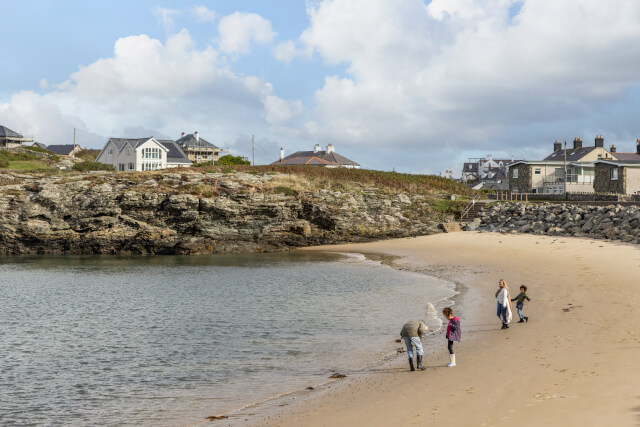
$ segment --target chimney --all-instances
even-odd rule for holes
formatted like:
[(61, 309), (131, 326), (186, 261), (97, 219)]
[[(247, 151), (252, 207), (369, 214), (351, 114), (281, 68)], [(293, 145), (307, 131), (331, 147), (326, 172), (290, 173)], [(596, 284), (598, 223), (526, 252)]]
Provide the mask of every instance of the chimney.
[(600, 135), (598, 135), (595, 139), (595, 147), (599, 147), (603, 148), (604, 146), (604, 138)]
[(562, 149), (562, 145), (557, 139), (554, 143), (554, 152), (557, 152), (561, 150)]
[(326, 149), (327, 153), (333, 153), (334, 151), (334, 146), (332, 144), (328, 144)]
[(320, 150), (320, 146), (319, 144), (315, 144), (314, 151), (314, 153), (318, 153)]
[(280, 161), (282, 161), (283, 160), (285, 156), (284, 155), (284, 150), (281, 146), (280, 153)]
[(611, 153), (616, 153), (616, 149), (615, 145), (611, 145), (610, 150)]
[(640, 139), (637, 139), (637, 154), (640, 155)]
[(196, 131), (194, 132), (194, 136), (197, 142), (198, 140), (199, 142), (199, 136), (198, 131)]
[(581, 138), (574, 138), (573, 144), (573, 148), (576, 149), (582, 148), (582, 142)]

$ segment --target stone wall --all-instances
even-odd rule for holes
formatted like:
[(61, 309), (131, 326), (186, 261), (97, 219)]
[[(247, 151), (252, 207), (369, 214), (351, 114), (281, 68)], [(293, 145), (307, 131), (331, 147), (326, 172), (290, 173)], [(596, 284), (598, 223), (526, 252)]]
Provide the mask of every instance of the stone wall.
[(33, 254), (192, 254), (201, 253), (274, 251), (305, 246), (422, 235), (438, 233), (438, 223), (446, 219), (430, 205), (430, 199), (424, 195), (386, 192), (382, 189), (363, 187), (335, 191), (327, 189), (307, 190), (297, 176), (208, 173), (163, 171), (156, 173), (94, 173), (53, 176), (4, 173), (0, 175), (0, 255)]
[(498, 232), (527, 233), (543, 235), (586, 237), (602, 239), (619, 240), (626, 242), (640, 243), (640, 207), (634, 206), (609, 205), (605, 206), (590, 206), (563, 204), (536, 204), (511, 203), (496, 205), (486, 208), (479, 217), (468, 223), (465, 229)]
[[(526, 193), (530, 193), (532, 190), (531, 184), (532, 180), (531, 171), (531, 166), (526, 164), (519, 164), (509, 168), (509, 190), (513, 192)], [(518, 178), (513, 178), (513, 168), (517, 168), (518, 172)]]
[[(598, 193), (616, 193), (625, 194), (624, 178), (625, 170), (627, 168), (620, 168), (616, 166), (604, 163), (597, 163), (595, 167), (594, 190)], [(618, 169), (618, 180), (611, 180), (611, 171), (614, 167)]]

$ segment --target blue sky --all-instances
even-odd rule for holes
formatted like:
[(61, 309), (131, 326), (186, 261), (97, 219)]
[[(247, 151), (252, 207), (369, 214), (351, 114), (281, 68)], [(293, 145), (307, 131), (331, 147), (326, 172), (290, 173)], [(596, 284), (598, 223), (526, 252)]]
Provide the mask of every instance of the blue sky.
[(177, 138), (181, 132), (199, 131), (204, 138), (248, 157), (251, 135), (256, 134), (256, 163), (276, 161), (281, 146), (289, 153), (331, 143), (337, 151), (369, 168), (420, 173), (457, 169), (466, 158), (493, 153), (494, 157), (539, 158), (550, 151), (553, 141), (581, 137), (587, 144), (598, 134), (624, 151), (633, 151), (640, 129), (635, 113), (640, 99), (640, 4), (626, 1), (565, 0), (451, 0), (177, 1), (115, 1), (105, 2), (34, 0), (23, 2), (0, 0), (0, 12), (5, 18), (0, 30), (4, 58), (13, 65), (0, 68), (0, 124), (48, 144), (69, 143), (76, 126), (80, 144), (98, 148), (109, 136), (128, 137), (154, 136)]

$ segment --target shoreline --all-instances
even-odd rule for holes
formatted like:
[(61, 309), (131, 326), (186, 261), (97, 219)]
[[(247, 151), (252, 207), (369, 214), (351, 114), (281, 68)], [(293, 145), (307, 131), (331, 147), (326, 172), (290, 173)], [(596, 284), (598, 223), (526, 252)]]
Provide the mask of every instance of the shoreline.
[[(289, 407), (308, 400), (317, 398), (342, 387), (347, 382), (364, 380), (371, 372), (388, 370), (397, 368), (401, 361), (405, 361), (406, 355), (404, 343), (397, 343), (389, 344), (389, 350), (373, 358), (366, 360), (363, 366), (354, 370), (350, 368), (342, 370), (338, 369), (336, 373), (347, 374), (347, 379), (333, 379), (328, 376), (316, 384), (292, 390), (288, 390), (265, 398), (261, 400), (247, 403), (234, 409), (210, 415), (217, 417), (223, 416), (214, 420), (205, 419), (199, 422), (185, 424), (185, 427), (194, 427), (207, 424), (211, 421), (221, 422), (228, 426), (245, 425), (252, 425), (277, 414), (284, 407)], [(462, 293), (461, 284), (452, 280), (422, 271), (418, 268), (414, 268), (396, 263), (401, 257), (386, 255), (382, 253), (363, 253), (356, 251), (344, 252), (329, 250), (314, 250), (318, 248), (332, 248), (333, 246), (300, 248), (295, 251), (303, 251), (308, 250), (342, 256), (346, 258), (355, 258), (362, 262), (374, 262), (398, 272), (407, 272), (444, 282), (451, 282), (453, 295), (429, 302), (429, 305), (445, 300), (457, 305)], [(438, 339), (438, 343), (442, 344), (436, 334), (442, 331), (436, 331), (429, 330), (422, 343), (429, 343)], [(424, 345), (425, 355), (429, 351), (433, 351), (433, 346)], [(447, 345), (439, 345), (446, 350)], [(441, 311), (438, 307), (436, 315)], [(402, 348), (402, 353), (397, 352)]]
[[(337, 251), (394, 256), (398, 266), (443, 278), (433, 272), (460, 274), (460, 283), (467, 288), (460, 295), (460, 305), (453, 306), (455, 315), (462, 314), (463, 342), (455, 344), (458, 366), (445, 369), (447, 359), (445, 339), (441, 337), (443, 352), (425, 345), (426, 372), (409, 372), (404, 357), (389, 369), (370, 372), (344, 383), (329, 392), (312, 396), (256, 423), (261, 426), (388, 425), (423, 425), (427, 424), (499, 426), (517, 423), (521, 425), (636, 425), (640, 420), (640, 397), (637, 392), (640, 376), (637, 365), (640, 360), (640, 286), (634, 282), (640, 275), (640, 252), (636, 246), (598, 240), (547, 236), (468, 232), (338, 246), (307, 248), (301, 250)], [(514, 319), (509, 330), (501, 331), (495, 313), (493, 294), (501, 277), (508, 281), (513, 299), (520, 284), (527, 284), (532, 302), (525, 306), (525, 313), (532, 317), (530, 322), (518, 325), (514, 306)], [(623, 317), (617, 321), (612, 313), (620, 312)], [(615, 292), (611, 292), (610, 283), (616, 283)], [(446, 266), (465, 266), (464, 270)]]

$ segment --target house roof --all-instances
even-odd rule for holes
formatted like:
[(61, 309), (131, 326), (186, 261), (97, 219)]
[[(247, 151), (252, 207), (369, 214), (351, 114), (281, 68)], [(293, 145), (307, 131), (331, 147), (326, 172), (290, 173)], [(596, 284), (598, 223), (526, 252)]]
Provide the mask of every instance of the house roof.
[(4, 126), (0, 126), (0, 138), (23, 138), (23, 135), (20, 134)]
[(45, 147), (45, 149), (54, 153), (54, 154), (61, 155), (68, 155), (74, 150), (75, 146), (72, 144), (63, 144), (61, 145), (50, 145)]
[(184, 149), (197, 148), (205, 148), (222, 151), (220, 148), (202, 138), (202, 137), (197, 138), (192, 134), (188, 134), (184, 136), (175, 141), (175, 142)]
[(170, 151), (167, 152), (167, 163), (183, 163), (190, 164), (192, 163), (177, 143), (176, 141), (170, 140), (159, 140), (157, 141)]
[(127, 144), (131, 145), (135, 149), (139, 145), (144, 143), (154, 137), (147, 137), (145, 138), (111, 138), (109, 139), (116, 147), (119, 151)]
[(43, 149), (47, 149), (47, 148), (46, 144), (41, 143), (37, 142), (35, 142), (31, 145), (34, 146), (36, 146)]
[(632, 161), (639, 160), (640, 162), (640, 155), (636, 153), (620, 153), (616, 152), (611, 154), (617, 159), (621, 161)]
[(623, 160), (625, 161), (620, 160), (616, 161), (617, 160), (598, 160), (593, 163), (599, 164), (597, 163), (608, 164), (623, 167), (627, 166), (634, 167), (640, 167), (640, 159), (635, 159), (637, 160)]
[[(565, 150), (566, 152), (566, 158), (567, 162), (577, 161), (581, 159), (599, 147), (591, 146), (586, 147), (561, 149), (550, 154), (550, 155), (543, 159), (543, 161), (555, 161), (553, 160), (564, 161)], [(611, 155), (615, 156), (616, 152)]]
[(360, 166), (359, 164), (339, 154), (334, 152), (320, 151), (316, 152), (312, 151), (298, 151), (278, 161), (271, 163), (275, 165), (300, 165), (339, 166), (343, 165), (352, 166)]

